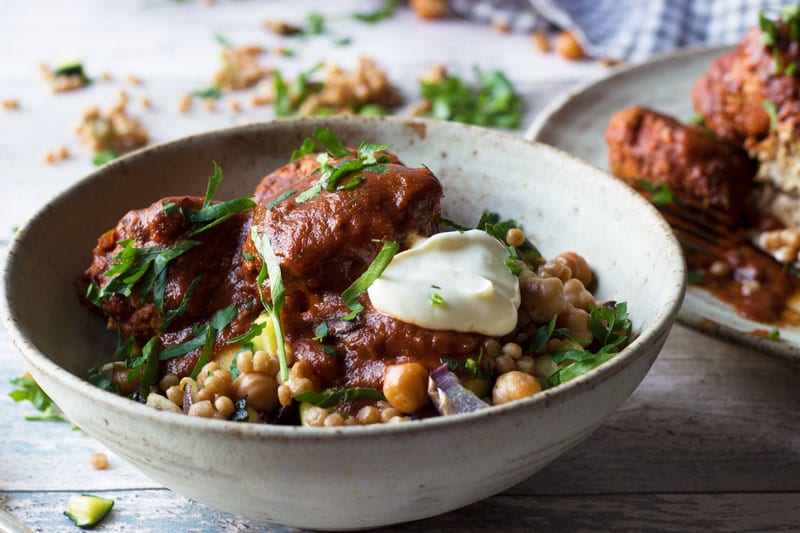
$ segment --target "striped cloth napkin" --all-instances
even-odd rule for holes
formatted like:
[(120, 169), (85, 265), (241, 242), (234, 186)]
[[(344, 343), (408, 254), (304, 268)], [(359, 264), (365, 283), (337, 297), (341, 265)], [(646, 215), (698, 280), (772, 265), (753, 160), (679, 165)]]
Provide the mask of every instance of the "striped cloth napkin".
[(763, 10), (770, 18), (780, 14), (784, 7), (797, 5), (797, 1), (775, 0), (451, 0), (451, 6), (454, 11), (463, 16), (495, 24), (503, 24), (515, 31), (528, 31), (550, 27), (574, 31), (587, 53), (592, 57), (618, 60), (639, 61), (682, 47), (729, 44), (737, 43), (748, 29), (758, 24), (758, 13)]

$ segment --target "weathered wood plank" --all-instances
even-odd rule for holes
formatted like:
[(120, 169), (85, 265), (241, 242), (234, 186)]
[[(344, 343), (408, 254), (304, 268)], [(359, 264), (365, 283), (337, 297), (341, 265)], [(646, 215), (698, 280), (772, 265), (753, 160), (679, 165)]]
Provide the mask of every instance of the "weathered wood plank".
[[(656, 531), (673, 532), (696, 531), (793, 531), (800, 527), (800, 493), (718, 493), (603, 495), (576, 495), (524, 497), (506, 493), (440, 516), (387, 528), (383, 531), (492, 530), (515, 531)], [(94, 530), (104, 532), (133, 531), (139, 532), (190, 531), (195, 532), (234, 531), (258, 531), (281, 532), (297, 530), (270, 523), (245, 519), (193, 502), (164, 489), (151, 489), (138, 491), (106, 491), (97, 494), (115, 500), (115, 506), (110, 515)], [(0, 492), (0, 505), (34, 530), (58, 533), (76, 531), (69, 519), (62, 515), (70, 492)]]

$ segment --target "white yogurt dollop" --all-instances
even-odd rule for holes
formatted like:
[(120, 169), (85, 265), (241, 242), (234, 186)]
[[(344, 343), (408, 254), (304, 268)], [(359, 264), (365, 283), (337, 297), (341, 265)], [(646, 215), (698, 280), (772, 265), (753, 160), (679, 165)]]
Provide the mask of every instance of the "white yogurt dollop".
[(377, 310), (400, 320), (430, 329), (480, 333), (493, 336), (502, 336), (512, 331), (517, 324), (517, 310), (520, 304), (519, 280), (505, 265), (507, 250), (498, 240), (481, 230), (441, 233), (418, 241), (413, 248), (397, 254), (381, 275), (368, 289), (369, 298)]

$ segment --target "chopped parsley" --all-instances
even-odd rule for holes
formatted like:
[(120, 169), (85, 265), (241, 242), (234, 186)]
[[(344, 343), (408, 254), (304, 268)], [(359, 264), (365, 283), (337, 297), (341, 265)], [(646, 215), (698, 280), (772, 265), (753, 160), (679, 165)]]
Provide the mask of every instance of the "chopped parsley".
[[(497, 239), (507, 247), (509, 258), (513, 260), (520, 259), (527, 263), (531, 263), (542, 256), (535, 246), (526, 238), (522, 245), (515, 247), (509, 245), (506, 239), (509, 230), (520, 227), (516, 220), (510, 219), (502, 220), (499, 214), (492, 212), (484, 211), (476, 226), (476, 229), (482, 230)], [(514, 263), (507, 261), (506, 266), (514, 273), (518, 275), (519, 271), (515, 272)]]
[(429, 297), (429, 301), (431, 306), (438, 307), (442, 306), (444, 303), (444, 299), (439, 292), (433, 292)]
[(341, 295), (342, 299), (351, 312), (341, 319), (344, 320), (352, 320), (364, 309), (358, 300), (361, 294), (363, 294), (381, 274), (389, 264), (396, 253), (399, 247), (398, 243), (391, 241), (384, 241), (380, 251), (364, 273), (361, 274)]
[(318, 83), (311, 83), (311, 77), (323, 66), (322, 62), (318, 64), (306, 71), (300, 73), (292, 84), (287, 84), (280, 73), (275, 71), (273, 85), (275, 95), (274, 108), (276, 116), (281, 117), (287, 117), (293, 115), (310, 94), (317, 91), (322, 86)]
[(571, 380), (592, 370), (618, 353), (630, 339), (632, 324), (628, 315), (626, 302), (619, 302), (615, 306), (605, 305), (591, 310), (589, 321), (589, 327), (593, 335), (592, 350), (583, 350), (571, 349), (553, 353), (553, 362), (562, 365), (560, 369), (546, 379), (546, 384), (551, 387)]
[(700, 285), (703, 283), (704, 279), (703, 272), (696, 270), (689, 270), (687, 273), (687, 281), (689, 284)]
[(781, 339), (781, 335), (780, 331), (777, 327), (773, 327), (769, 332), (766, 338), (772, 341), (780, 341)]
[[(313, 135), (319, 143), (326, 151), (320, 154), (317, 159), (321, 166), (313, 171), (320, 173), (320, 179), (316, 184), (295, 197), (295, 202), (302, 203), (317, 197), (325, 190), (331, 192), (339, 190), (351, 190), (364, 181), (357, 176), (347, 182), (339, 188), (339, 183), (346, 175), (356, 172), (365, 172), (382, 173), (386, 172), (385, 164), (390, 161), (388, 155), (378, 153), (387, 149), (392, 145), (362, 142), (357, 149), (354, 159), (346, 159), (338, 163), (331, 164), (331, 158), (345, 158), (352, 155), (351, 151), (347, 149), (343, 143), (331, 130), (324, 128), (316, 128)], [(309, 146), (308, 141), (314, 142), (311, 138), (304, 140), (302, 149)]]
[(8, 394), (17, 403), (25, 400), (29, 401), (42, 414), (25, 416), (25, 420), (32, 421), (58, 421), (67, 422), (61, 415), (58, 408), (52, 400), (29, 374), (23, 376), (9, 381), (17, 388)]
[(636, 178), (634, 181), (636, 185), (649, 194), (651, 203), (657, 206), (663, 206), (671, 204), (675, 201), (675, 194), (673, 189), (667, 184), (663, 182), (657, 185), (655, 185), (649, 181), (643, 178)]
[(687, 121), (689, 124), (694, 125), (701, 126), (705, 126), (705, 116), (699, 113), (694, 113)]
[(217, 33), (214, 34), (214, 40), (222, 46), (226, 48), (232, 48), (233, 44), (226, 38), (221, 34), (217, 32)]
[(307, 391), (296, 394), (292, 397), (299, 401), (306, 402), (313, 405), (324, 408), (334, 407), (340, 404), (353, 401), (365, 399), (378, 400), (386, 400), (381, 392), (373, 388), (363, 387), (354, 387), (336, 391), (327, 391), (323, 392)]
[(320, 342), (324, 341), (325, 338), (329, 336), (329, 328), (327, 322), (322, 322), (318, 325), (317, 325), (314, 331), (314, 335), (313, 340)]
[(101, 166), (119, 157), (118, 153), (111, 149), (105, 149), (95, 154), (92, 160), (93, 165), (97, 167)]
[(478, 83), (474, 90), (459, 77), (449, 76), (438, 82), (420, 82), (420, 96), (431, 104), (429, 116), (436, 119), (460, 122), (484, 126), (492, 126), (512, 129), (519, 127), (522, 115), (523, 100), (515, 91), (510, 81), (502, 72), (495, 70), (483, 72), (476, 67), (475, 71)]
[(383, 5), (374, 11), (362, 13), (357, 13), (353, 15), (354, 19), (371, 24), (377, 23), (392, 18), (397, 10), (401, 5), (400, 0), (387, 0)]
[(776, 23), (765, 15), (763, 11), (759, 13), (759, 25), (762, 32), (762, 46), (772, 48), (772, 53), (775, 64), (775, 66), (773, 74), (780, 74), (782, 67), (782, 57), (780, 49), (780, 42), (778, 29)]
[(191, 94), (197, 97), (207, 99), (220, 99), (222, 96), (222, 91), (221, 87), (217, 86), (211, 86), (206, 88), (193, 91)]
[(765, 98), (762, 102), (762, 106), (769, 118), (770, 122), (770, 132), (776, 131), (777, 125), (777, 108), (775, 104), (771, 101)]

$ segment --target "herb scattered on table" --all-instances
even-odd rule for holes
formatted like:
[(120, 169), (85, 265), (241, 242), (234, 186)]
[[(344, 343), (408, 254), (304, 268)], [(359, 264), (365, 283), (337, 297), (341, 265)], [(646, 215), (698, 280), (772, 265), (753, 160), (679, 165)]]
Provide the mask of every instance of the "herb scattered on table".
[(67, 420), (61, 416), (60, 411), (52, 400), (28, 373), (18, 378), (10, 380), (10, 383), (16, 387), (9, 395), (16, 403), (28, 400), (42, 414), (25, 416), (25, 420), (32, 421), (55, 421), (66, 422)]
[(477, 82), (476, 87), (472, 87), (459, 77), (446, 75), (440, 81), (420, 81), (420, 96), (431, 105), (427, 116), (434, 118), (485, 126), (491, 126), (511, 129), (519, 127), (522, 118), (523, 100), (515, 91), (511, 82), (503, 73), (497, 70), (485, 71), (475, 68)]

